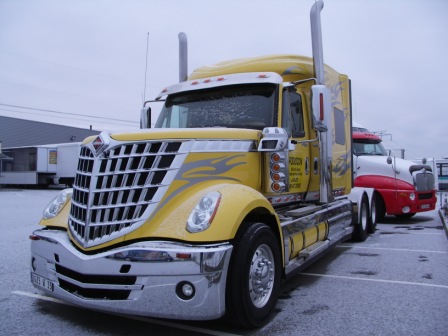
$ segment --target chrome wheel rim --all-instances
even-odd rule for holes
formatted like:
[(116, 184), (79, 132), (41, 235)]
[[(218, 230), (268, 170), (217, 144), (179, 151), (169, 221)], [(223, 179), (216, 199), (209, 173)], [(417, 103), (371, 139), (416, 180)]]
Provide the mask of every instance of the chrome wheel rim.
[(258, 308), (264, 307), (269, 300), (272, 293), (275, 275), (275, 263), (273, 254), (271, 249), (268, 245), (264, 244), (258, 247), (253, 256), (251, 262), (249, 278), (249, 292), (252, 303)]

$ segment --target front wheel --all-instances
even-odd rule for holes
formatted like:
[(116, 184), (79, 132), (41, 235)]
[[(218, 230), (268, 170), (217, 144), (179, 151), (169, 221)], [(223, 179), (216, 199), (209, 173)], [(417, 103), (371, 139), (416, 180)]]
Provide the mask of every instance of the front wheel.
[(243, 327), (248, 328), (260, 327), (264, 324), (272, 312), (276, 304), (280, 286), (281, 278), (281, 259), (279, 245), (275, 235), (269, 227), (262, 223), (255, 223), (250, 225), (236, 241), (230, 267), (226, 293), (226, 315), (232, 324)]

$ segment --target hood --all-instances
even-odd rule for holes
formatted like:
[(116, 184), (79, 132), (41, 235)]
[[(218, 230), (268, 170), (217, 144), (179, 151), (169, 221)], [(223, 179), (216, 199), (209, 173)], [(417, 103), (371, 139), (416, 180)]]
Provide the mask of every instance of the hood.
[(355, 164), (354, 168), (355, 178), (360, 176), (371, 175), (377, 175), (390, 177), (399, 179), (413, 185), (414, 183), (411, 171), (419, 170), (426, 167), (428, 172), (430, 170), (429, 166), (417, 165), (413, 162), (399, 158), (392, 158), (392, 164), (387, 164), (387, 156), (354, 156), (353, 161)]
[(234, 139), (243, 140), (259, 140), (261, 137), (261, 131), (257, 130), (245, 129), (223, 128), (215, 128), (159, 128), (139, 130), (132, 132), (117, 133), (113, 132), (109, 133), (109, 136), (113, 139), (119, 141), (138, 141), (147, 140), (170, 139), (211, 139), (230, 140)]

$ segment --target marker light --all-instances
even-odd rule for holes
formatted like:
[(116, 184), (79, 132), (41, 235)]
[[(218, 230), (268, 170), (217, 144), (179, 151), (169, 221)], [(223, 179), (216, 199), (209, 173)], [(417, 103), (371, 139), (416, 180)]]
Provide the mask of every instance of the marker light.
[(323, 93), (320, 93), (319, 97), (320, 99), (320, 120), (323, 121), (324, 119), (324, 97)]

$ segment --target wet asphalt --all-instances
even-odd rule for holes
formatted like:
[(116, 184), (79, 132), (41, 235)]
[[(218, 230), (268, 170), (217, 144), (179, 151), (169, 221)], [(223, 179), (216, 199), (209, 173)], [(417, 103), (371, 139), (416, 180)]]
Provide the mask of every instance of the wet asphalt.
[(54, 190), (26, 190), (0, 189), (0, 335), (227, 335), (379, 335), (426, 335), (439, 336), (448, 335), (448, 242), (439, 210), (418, 214), (409, 220), (400, 220), (387, 216), (383, 222), (378, 224), (376, 232), (363, 243), (344, 242), (315, 263), (282, 285), (282, 292), (271, 320), (265, 327), (255, 330), (241, 330), (230, 327), (223, 320), (204, 322), (190, 322), (115, 316), (66, 305), (45, 296), (31, 285), (29, 270), (29, 234), (36, 229), (44, 207), (58, 191)]

